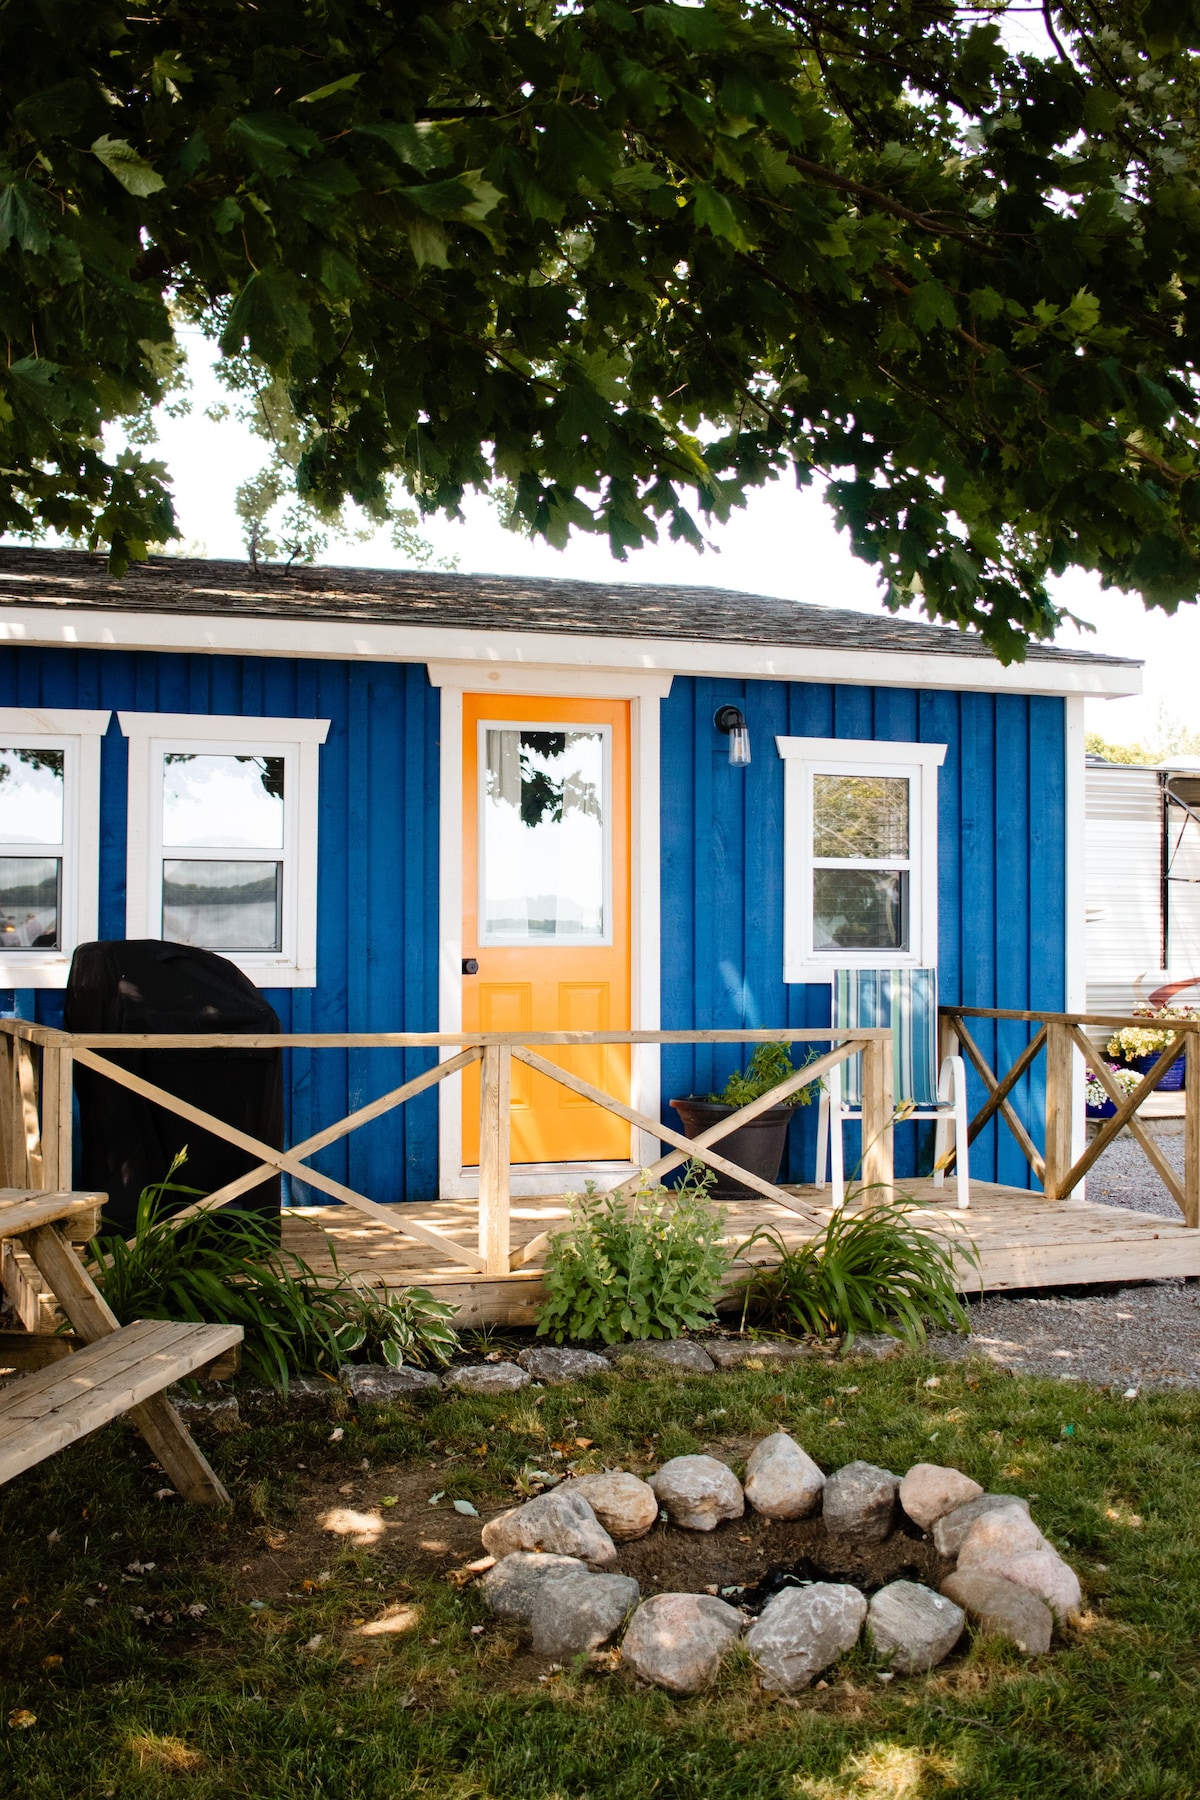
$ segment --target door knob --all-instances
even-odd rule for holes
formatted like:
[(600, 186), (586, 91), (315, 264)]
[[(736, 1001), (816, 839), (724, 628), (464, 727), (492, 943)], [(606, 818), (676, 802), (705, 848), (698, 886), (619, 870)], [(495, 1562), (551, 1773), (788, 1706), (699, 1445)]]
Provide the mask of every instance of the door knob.
[(476, 975), (480, 966), (475, 958), (464, 958), (462, 961), (462, 973), (465, 975)]

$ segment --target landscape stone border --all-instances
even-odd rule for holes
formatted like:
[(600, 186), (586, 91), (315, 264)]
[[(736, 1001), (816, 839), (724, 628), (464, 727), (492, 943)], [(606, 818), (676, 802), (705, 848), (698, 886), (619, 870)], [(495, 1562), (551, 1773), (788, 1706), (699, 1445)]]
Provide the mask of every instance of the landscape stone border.
[[(791, 1693), (806, 1687), (858, 1643), (863, 1630), (884, 1675), (927, 1673), (955, 1650), (970, 1618), (978, 1630), (1005, 1638), (1030, 1657), (1048, 1652), (1056, 1625), (1076, 1619), (1083, 1604), (1078, 1577), (1033, 1522), (1027, 1499), (989, 1493), (956, 1468), (920, 1463), (901, 1476), (863, 1461), (852, 1462), (826, 1475), (790, 1434), (780, 1431), (759, 1440), (748, 1459), (744, 1485), (726, 1464), (706, 1454), (671, 1458), (646, 1481), (620, 1469), (568, 1480), (483, 1525), (483, 1547), (494, 1560), (480, 1584), (491, 1610), (530, 1629), (534, 1651), (564, 1659), (598, 1650), (622, 1631), (620, 1656), (640, 1680), (683, 1696), (708, 1686), (733, 1643), (744, 1641), (767, 1692)], [(939, 1557), (954, 1565), (937, 1591), (917, 1581), (893, 1579), (869, 1597), (847, 1581), (820, 1581), (783, 1587), (754, 1618), (710, 1590), (699, 1594), (664, 1592), (642, 1600), (636, 1579), (621, 1573), (619, 1544), (646, 1535), (660, 1518), (684, 1530), (710, 1531), (743, 1515), (747, 1504), (770, 1521), (820, 1518), (838, 1540), (868, 1547), (885, 1542), (901, 1516), (932, 1540)]]

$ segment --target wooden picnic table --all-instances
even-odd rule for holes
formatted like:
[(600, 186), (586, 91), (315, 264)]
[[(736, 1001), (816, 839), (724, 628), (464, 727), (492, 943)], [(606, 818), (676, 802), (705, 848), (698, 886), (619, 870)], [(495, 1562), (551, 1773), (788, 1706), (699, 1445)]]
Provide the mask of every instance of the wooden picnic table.
[(121, 1325), (84, 1267), (68, 1236), (70, 1222), (86, 1211), (94, 1212), (101, 1195), (66, 1192), (10, 1191), (0, 1201), (0, 1241), (17, 1239), (47, 1284), (84, 1348), (0, 1390), (0, 1484), (118, 1417), (128, 1413), (181, 1497), (197, 1503), (230, 1504), (227, 1492), (163, 1390), (206, 1367), (242, 1342), (242, 1326), (150, 1320)]

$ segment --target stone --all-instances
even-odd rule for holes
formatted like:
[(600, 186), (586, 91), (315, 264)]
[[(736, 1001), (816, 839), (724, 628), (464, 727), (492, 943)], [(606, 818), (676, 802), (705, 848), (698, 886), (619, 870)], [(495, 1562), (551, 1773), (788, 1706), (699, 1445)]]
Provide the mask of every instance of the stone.
[(1014, 1505), (1021, 1507), (1028, 1514), (1028, 1502), (1016, 1496), (985, 1493), (977, 1499), (957, 1508), (936, 1521), (933, 1530), (934, 1545), (939, 1554), (948, 1558), (956, 1558), (963, 1542), (978, 1519), (989, 1513)]
[(898, 1673), (918, 1673), (927, 1671), (944, 1660), (958, 1642), (965, 1625), (965, 1611), (952, 1600), (919, 1583), (899, 1579), (878, 1591), (868, 1603), (868, 1629), (875, 1653)]
[(803, 1344), (764, 1343), (739, 1339), (705, 1340), (703, 1348), (714, 1365), (720, 1369), (735, 1369), (750, 1366), (774, 1367), (808, 1357), (813, 1354), (811, 1347)]
[(865, 1462), (857, 1461), (844, 1466), (827, 1479), (823, 1492), (823, 1515), (827, 1531), (832, 1535), (853, 1537), (865, 1542), (883, 1542), (890, 1533), (899, 1479), (893, 1472)]
[(1068, 1620), (1076, 1616), (1082, 1607), (1082, 1592), (1077, 1575), (1052, 1546), (1044, 1543), (1042, 1548), (1008, 1555), (998, 1553), (971, 1564), (961, 1573), (993, 1573), (1023, 1587), (1043, 1601), (1060, 1620)]
[(608, 1347), (603, 1353), (610, 1362), (615, 1362), (625, 1356), (662, 1362), (685, 1372), (714, 1373), (715, 1365), (705, 1348), (698, 1343), (685, 1339), (672, 1340), (636, 1340)]
[(559, 1661), (598, 1648), (619, 1629), (640, 1597), (638, 1581), (622, 1574), (575, 1572), (540, 1586), (529, 1620), (532, 1633), (532, 1646), (534, 1653)]
[(618, 1558), (613, 1540), (598, 1521), (589, 1503), (568, 1483), (542, 1494), (486, 1523), (482, 1530), (483, 1546), (488, 1553), (502, 1559), (517, 1551), (542, 1552), (578, 1558), (592, 1567), (609, 1568)]
[(487, 1604), (498, 1616), (528, 1622), (544, 1585), (574, 1574), (588, 1574), (586, 1565), (576, 1557), (518, 1552), (503, 1557), (485, 1574), (479, 1584)]
[(925, 1531), (929, 1531), (938, 1519), (982, 1496), (984, 1491), (981, 1485), (955, 1469), (920, 1462), (910, 1468), (901, 1481), (899, 1489), (900, 1504), (907, 1516)]
[(867, 1601), (855, 1586), (839, 1583), (817, 1583), (801, 1588), (787, 1588), (774, 1597), (748, 1631), (745, 1644), (762, 1672), (762, 1686), (766, 1691), (791, 1692), (808, 1686), (819, 1673), (855, 1646), (868, 1611)]
[(610, 1363), (596, 1352), (575, 1348), (540, 1345), (521, 1351), (517, 1362), (533, 1379), (551, 1385), (563, 1385), (599, 1374), (609, 1374)]
[(381, 1404), (422, 1392), (432, 1392), (441, 1388), (441, 1379), (432, 1372), (405, 1365), (398, 1368), (380, 1365), (351, 1364), (343, 1366), (339, 1373), (339, 1380), (355, 1401)]
[(718, 1598), (700, 1594), (669, 1593), (656, 1595), (639, 1606), (626, 1631), (621, 1647), (624, 1659), (640, 1679), (679, 1694), (696, 1693), (711, 1683), (725, 1654), (740, 1637), (743, 1622), (740, 1613)]
[(976, 1520), (958, 1546), (958, 1567), (963, 1569), (1046, 1548), (1046, 1540), (1024, 1506), (1013, 1505), (991, 1509)]
[(634, 1540), (647, 1534), (658, 1519), (659, 1504), (656, 1494), (649, 1484), (632, 1474), (620, 1471), (607, 1472), (574, 1478), (570, 1487), (588, 1501), (601, 1525), (617, 1543)]
[(189, 1428), (199, 1427), (221, 1432), (235, 1431), (241, 1423), (237, 1397), (230, 1395), (194, 1397), (178, 1390), (168, 1390), (168, 1396), (177, 1413)]
[(1004, 1637), (1028, 1656), (1045, 1654), (1050, 1648), (1054, 1622), (1053, 1614), (1047, 1605), (1032, 1592), (1002, 1576), (986, 1571), (956, 1571), (942, 1583), (941, 1592), (965, 1610), (984, 1633)]
[(511, 1362), (500, 1362), (492, 1364), (469, 1365), (452, 1369), (445, 1378), (448, 1385), (462, 1392), (487, 1396), (512, 1393), (528, 1386), (532, 1378), (526, 1370)]
[(742, 1517), (745, 1510), (742, 1487), (727, 1465), (708, 1455), (685, 1455), (669, 1460), (649, 1481), (649, 1485), (673, 1524), (691, 1530), (710, 1531), (723, 1521)]
[(855, 1334), (848, 1344), (844, 1345), (841, 1353), (843, 1357), (857, 1357), (869, 1360), (888, 1360), (903, 1354), (907, 1347), (904, 1341), (887, 1334)]
[(816, 1463), (787, 1432), (778, 1432), (761, 1440), (751, 1453), (746, 1465), (744, 1485), (745, 1498), (757, 1512), (770, 1519), (787, 1520), (807, 1517), (818, 1509), (826, 1478)]

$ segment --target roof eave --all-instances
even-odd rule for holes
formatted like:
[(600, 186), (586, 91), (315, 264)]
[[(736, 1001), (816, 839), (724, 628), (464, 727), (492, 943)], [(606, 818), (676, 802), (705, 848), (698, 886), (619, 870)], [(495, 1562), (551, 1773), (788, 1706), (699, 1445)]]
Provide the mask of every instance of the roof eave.
[(59, 604), (0, 606), (0, 645), (74, 647), (454, 665), (504, 665), (754, 679), (1056, 696), (1125, 697), (1141, 693), (1141, 663), (1114, 660), (1053, 658), (1003, 666), (992, 657), (930, 651), (570, 634), (353, 620), (112, 611)]

